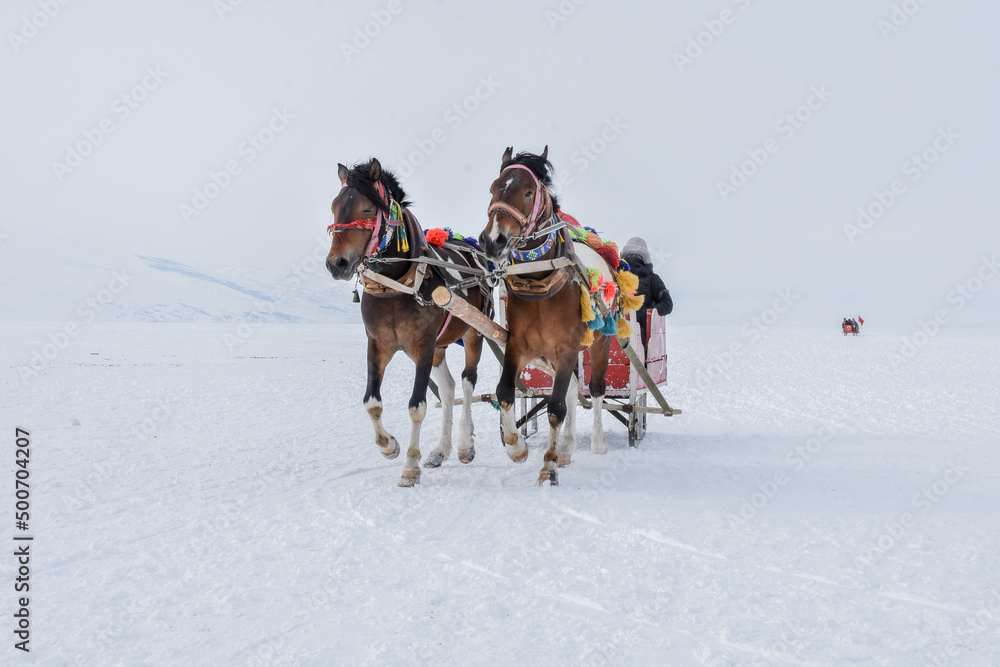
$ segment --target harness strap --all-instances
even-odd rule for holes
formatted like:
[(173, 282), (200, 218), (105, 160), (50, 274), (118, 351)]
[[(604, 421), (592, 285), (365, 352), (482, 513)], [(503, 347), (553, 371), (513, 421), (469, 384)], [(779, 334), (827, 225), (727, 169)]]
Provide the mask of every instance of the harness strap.
[(553, 271), (543, 279), (531, 279), (508, 275), (507, 282), (510, 289), (515, 295), (522, 296), (543, 297), (560, 289), (574, 275), (566, 268), (560, 268)]
[(537, 260), (509, 266), (506, 270), (506, 275), (514, 275), (559, 269), (573, 265), (573, 260), (567, 257), (559, 257), (549, 260)]
[(426, 265), (413, 264), (409, 270), (398, 281), (387, 277), (368, 268), (364, 269), (359, 276), (364, 286), (365, 293), (376, 295), (388, 295), (388, 292), (395, 292), (403, 294), (414, 294), (419, 287), (428, 270)]
[(438, 344), (441, 340), (443, 334), (453, 319), (453, 315), (450, 311), (446, 311), (446, 317), (444, 322), (435, 341)]

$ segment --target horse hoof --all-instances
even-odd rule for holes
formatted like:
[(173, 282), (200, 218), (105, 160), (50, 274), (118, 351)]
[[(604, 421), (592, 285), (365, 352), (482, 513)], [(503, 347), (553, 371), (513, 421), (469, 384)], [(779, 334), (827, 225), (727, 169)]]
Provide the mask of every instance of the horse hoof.
[(465, 464), (469, 463), (473, 461), (475, 457), (475, 451), (474, 447), (469, 449), (459, 449), (459, 459), (461, 463)]
[(557, 463), (558, 467), (564, 467), (568, 466), (571, 462), (571, 454), (567, 453), (558, 453)]
[(528, 454), (528, 450), (527, 446), (523, 446), (523, 448), (520, 453), (516, 453), (516, 451), (508, 445), (505, 448), (509, 456), (513, 462), (518, 463), (523, 463), (527, 458)]
[(382, 455), (387, 459), (394, 459), (398, 456), (400, 452), (400, 448), (398, 442), (393, 438), (392, 443), (393, 449), (388, 452), (380, 448)]
[(424, 467), (433, 468), (439, 468), (445, 460), (446, 457), (441, 453), (430, 453), (423, 463)]
[(607, 454), (608, 448), (606, 440), (598, 442), (592, 442), (591, 450), (593, 454), (599, 455), (603, 455)]
[(556, 470), (541, 470), (538, 480), (538, 485), (543, 486), (545, 481), (549, 481), (551, 486), (558, 486), (558, 478)]
[(418, 469), (414, 470), (404, 470), (404, 471), (398, 485), (399, 487), (410, 488), (420, 483), (421, 471)]

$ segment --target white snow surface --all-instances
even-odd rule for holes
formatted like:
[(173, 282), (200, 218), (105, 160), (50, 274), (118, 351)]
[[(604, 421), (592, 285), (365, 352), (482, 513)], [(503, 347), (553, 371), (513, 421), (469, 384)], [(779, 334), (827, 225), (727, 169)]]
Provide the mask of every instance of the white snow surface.
[[(262, 324), (237, 346), (224, 343), (235, 323), (85, 323), (74, 342), (27, 379), (24, 342), (41, 345), (61, 323), (1, 323), (4, 419), (32, 432), (32, 652), (27, 656), (11, 647), (12, 594), (0, 595), (4, 664), (393, 665), (397, 664), (858, 665), (1000, 665), (1000, 464), (998, 426), (1000, 359), (995, 330), (947, 328), (893, 368), (904, 332), (869, 330), (855, 339), (830, 329), (776, 328), (752, 339), (734, 328), (672, 326), (669, 332), (670, 376), (666, 397), (684, 413), (671, 419), (654, 415), (639, 449), (629, 449), (624, 427), (607, 418), (608, 455), (589, 453), (590, 413), (580, 408), (574, 464), (562, 470), (560, 487), (536, 487), (543, 437), (533, 435), (526, 464), (511, 463), (500, 444), (497, 413), (487, 405), (474, 406), (477, 458), (465, 466), (455, 456), (412, 489), (397, 488), (403, 459), (383, 460), (361, 403), (366, 378), (361, 324)], [(404, 443), (413, 364), (399, 355), (390, 366), (384, 386), (386, 426)], [(499, 373), (496, 362), (486, 354), (477, 391), (492, 391)], [(442, 417), (431, 408), (424, 425), (424, 454), (434, 446)], [(13, 580), (10, 556), (0, 559), (3, 581)], [(733, 357), (718, 357), (736, 341), (745, 346)], [(452, 347), (451, 368), (461, 368), (461, 350)]]

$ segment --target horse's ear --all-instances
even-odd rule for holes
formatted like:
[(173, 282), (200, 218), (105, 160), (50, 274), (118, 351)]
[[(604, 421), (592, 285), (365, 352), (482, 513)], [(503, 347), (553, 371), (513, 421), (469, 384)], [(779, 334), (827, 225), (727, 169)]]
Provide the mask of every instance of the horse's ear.
[(373, 182), (378, 182), (380, 178), (382, 171), (381, 165), (376, 158), (372, 158), (369, 169), (369, 176)]
[(546, 145), (543, 150), (543, 151), (540, 156), (543, 161), (547, 161), (548, 150), (548, 146)]
[(349, 172), (346, 166), (342, 164), (338, 163), (338, 176), (341, 182), (342, 186), (347, 184), (346, 182)]
[(503, 155), (502, 160), (502, 164), (509, 162), (512, 158), (512, 147), (507, 147)]

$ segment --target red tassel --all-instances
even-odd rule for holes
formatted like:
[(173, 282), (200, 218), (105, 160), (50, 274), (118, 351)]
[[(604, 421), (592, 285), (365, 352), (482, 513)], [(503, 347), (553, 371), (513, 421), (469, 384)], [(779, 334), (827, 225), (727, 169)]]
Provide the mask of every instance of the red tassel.
[(614, 247), (606, 244), (596, 248), (596, 252), (607, 262), (610, 267), (617, 269), (620, 261), (618, 254)]

